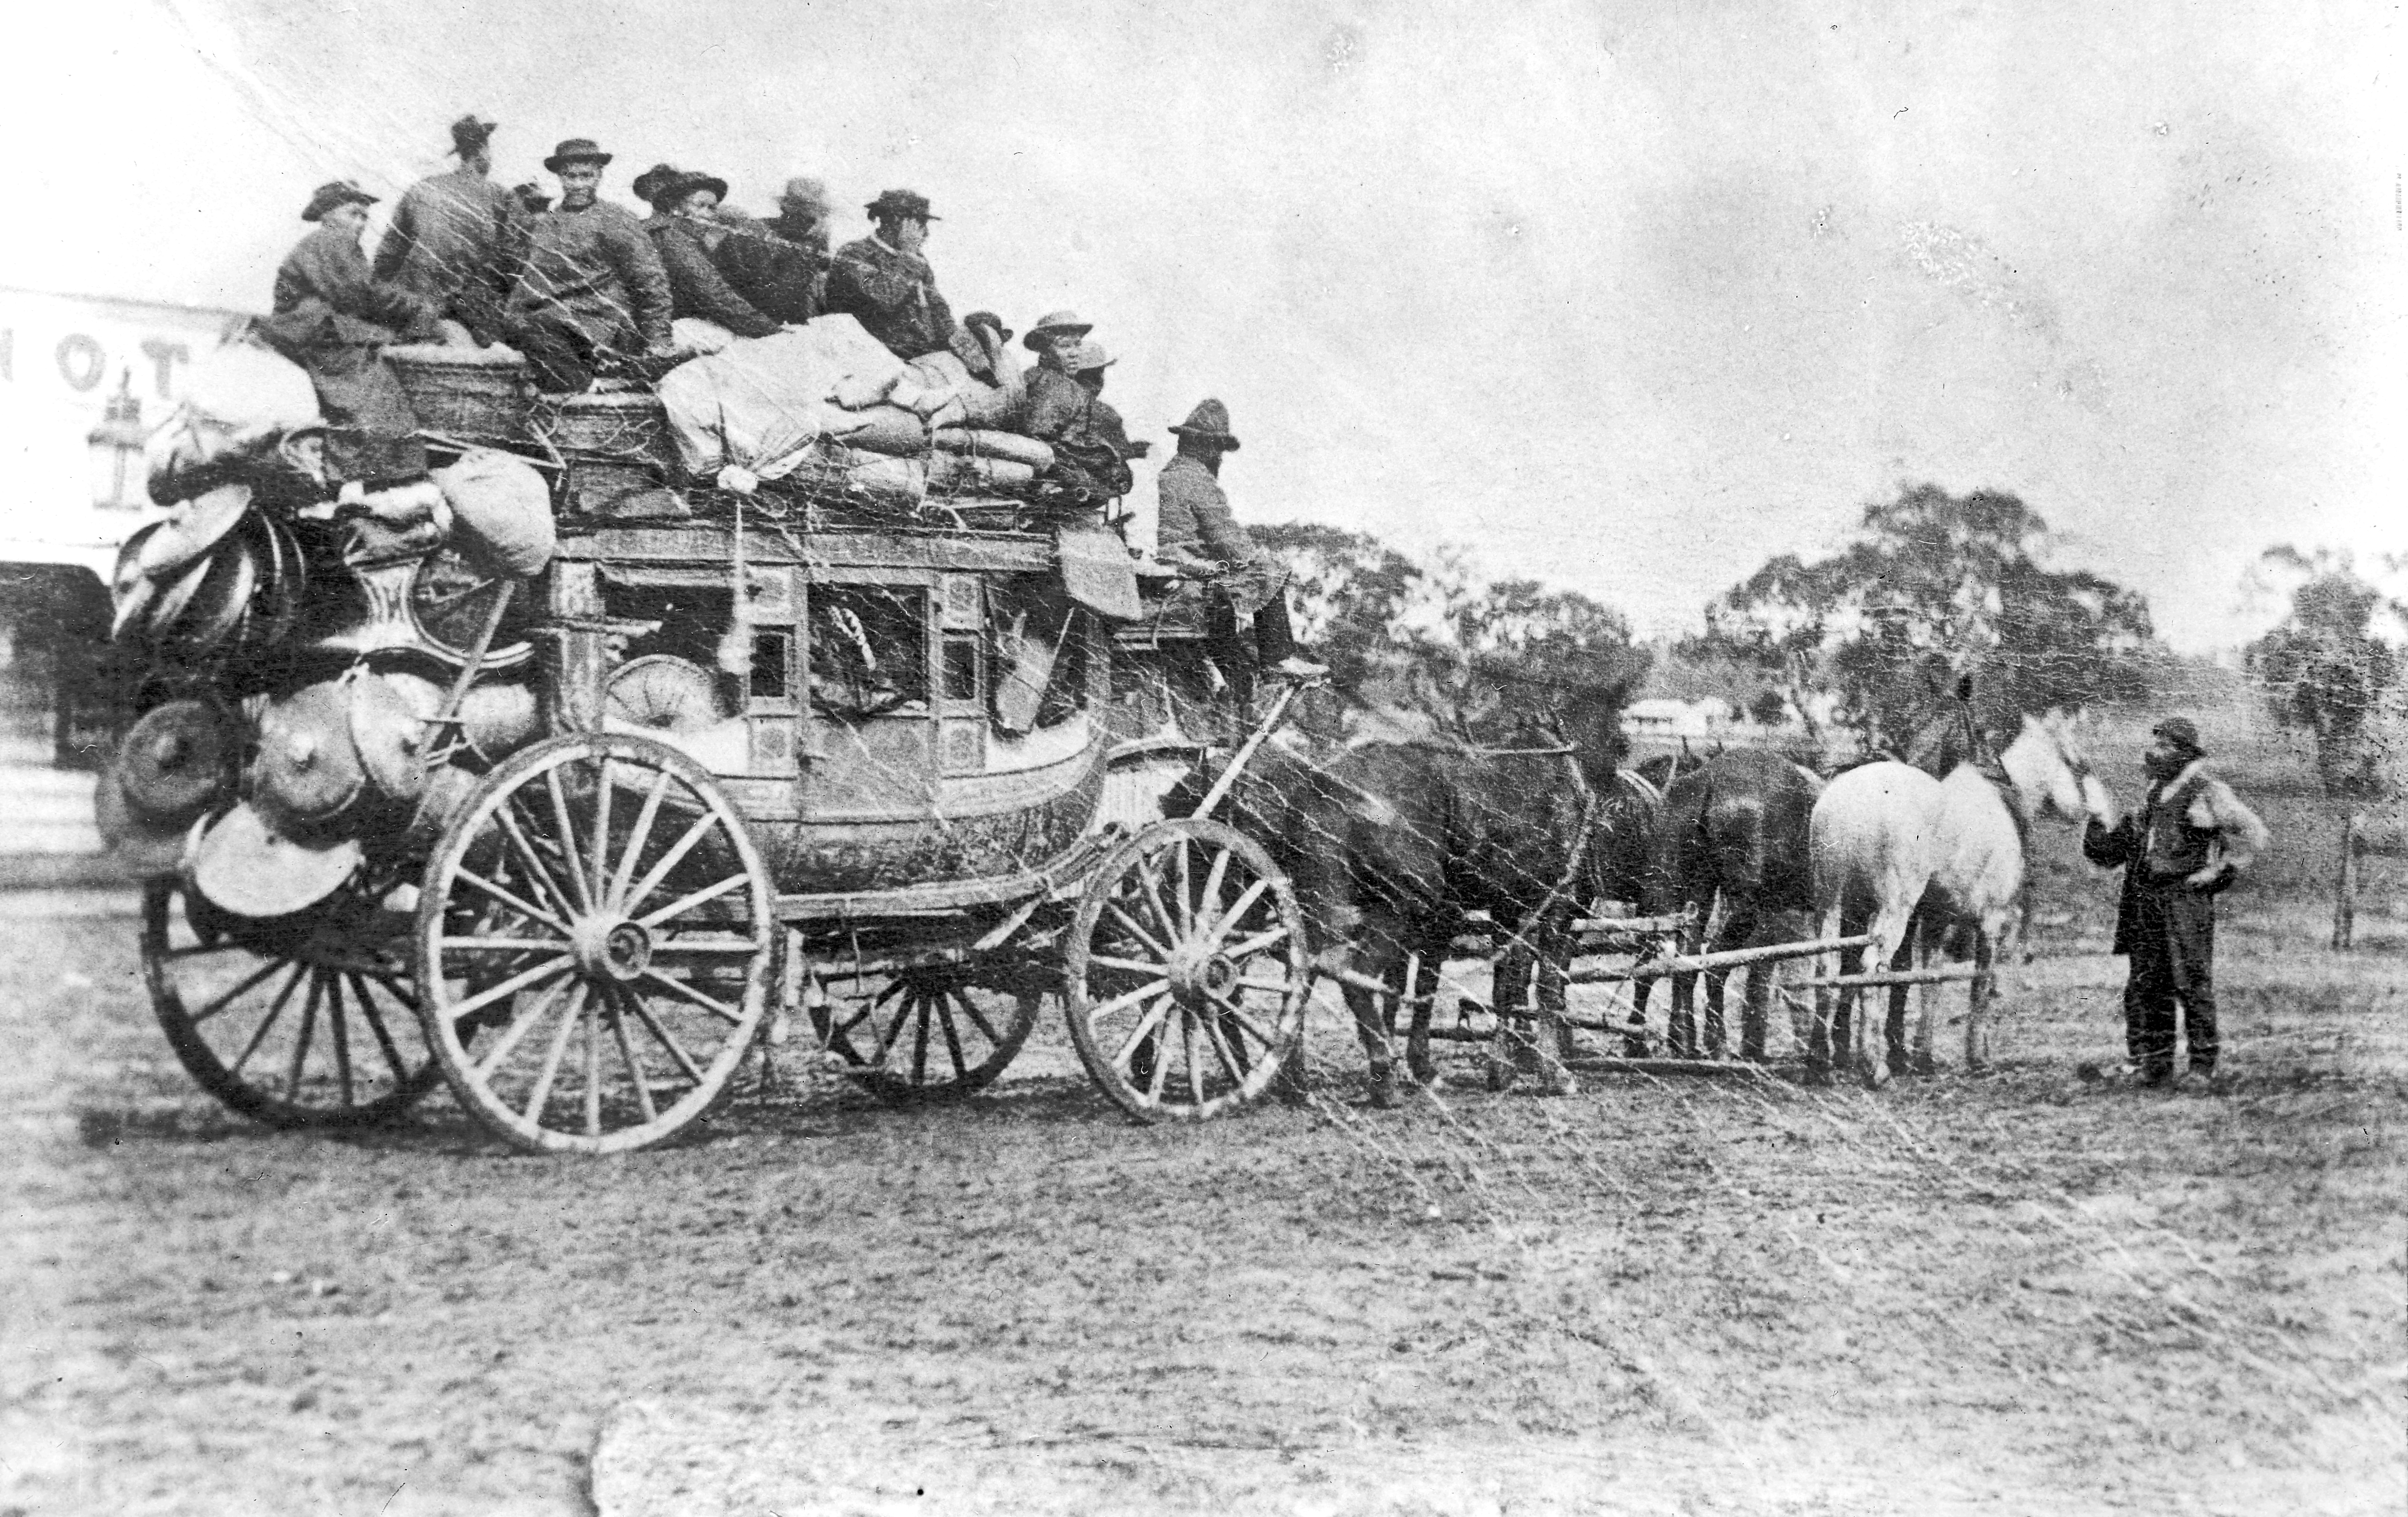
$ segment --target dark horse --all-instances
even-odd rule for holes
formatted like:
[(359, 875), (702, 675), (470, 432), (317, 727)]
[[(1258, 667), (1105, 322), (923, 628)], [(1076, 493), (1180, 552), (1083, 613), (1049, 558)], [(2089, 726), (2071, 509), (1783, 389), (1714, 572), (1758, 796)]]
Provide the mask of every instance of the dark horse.
[[(1724, 918), (1711, 946), (1716, 950), (1766, 943), (1780, 913), (1810, 913), (1813, 907), (1808, 841), (1811, 816), (1821, 785), (1810, 773), (1778, 753), (1742, 749), (1724, 753), (1670, 783), (1657, 828), (1648, 910), (1660, 914), (1690, 909), (1697, 919), (1685, 934), (1684, 952), (1704, 948), (1708, 918), (1719, 894)], [(1762, 1059), (1771, 977), (1766, 966), (1757, 966), (1747, 986), (1741, 1041), (1742, 1058)], [(1669, 1041), (1674, 1057), (1697, 1057), (1699, 1051), (1694, 1012), (1695, 975), (1675, 975)], [(1725, 1049), (1725, 983), (1728, 971), (1708, 973), (1705, 1052), (1717, 1055)]]
[[(1485, 911), (1499, 948), (1494, 1004), (1509, 1012), (1520, 1009), (1536, 964), (1541, 1018), (1555, 1027), (1559, 1057), (1570, 1034), (1561, 1022), (1570, 922), (1597, 890), (1599, 831), (1625, 747), (1618, 720), (1627, 686), (1567, 686), (1487, 675), (1478, 712), (1458, 725), (1464, 738), (1364, 744), (1320, 766), (1293, 757), (1264, 771), (1276, 795), (1250, 802), (1302, 894), (1322, 961), (1392, 988), (1394, 994), (1428, 998), (1468, 913)], [(1351, 983), (1343, 988), (1369, 1062), (1374, 1104), (1393, 1104), (1397, 1081), (1387, 1028), (1395, 1001)], [(1414, 1003), (1407, 1065), (1417, 1079), (1430, 1078), (1428, 999)], [(1527, 1062), (1540, 1055), (1520, 1039), (1511, 1039)]]

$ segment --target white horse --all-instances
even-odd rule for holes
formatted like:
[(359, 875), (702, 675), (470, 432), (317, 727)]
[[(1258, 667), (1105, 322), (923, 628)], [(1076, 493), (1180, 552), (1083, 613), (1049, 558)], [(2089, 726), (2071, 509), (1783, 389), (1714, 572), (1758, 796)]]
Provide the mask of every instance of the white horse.
[[(2045, 716), (2024, 715), (2020, 730), (1999, 757), (2016, 794), (2014, 809), (1993, 782), (1972, 764), (1958, 765), (1941, 784), (1940, 847), (1922, 908), (1916, 915), (1918, 957), (1927, 967), (1945, 957), (1971, 961), (1975, 968), (1966, 1025), (1965, 1066), (1969, 1072), (1984, 1068), (1989, 1059), (1987, 1016), (1996, 996), (1996, 961), (2020, 938), (2028, 868), (2027, 820), (2045, 816), (2078, 826), (2095, 810), (2113, 816), (2113, 809), (2065, 715), (2053, 711)], [(1914, 1062), (1918, 1073), (1931, 1073), (1930, 1014), (1927, 1004), (1921, 1018)], [(1903, 986), (1892, 992), (1892, 1020), (1902, 1018)], [(1925, 986), (1927, 999), (1936, 994), (1937, 986)]]
[[(1942, 783), (1910, 765), (1885, 759), (1843, 772), (1830, 781), (1814, 805), (1810, 821), (1810, 849), (1814, 900), (1822, 938), (1872, 934), (1870, 963), (1902, 967), (1909, 946), (1910, 924), (1940, 861), (1942, 804)], [(1833, 989), (1817, 987), (1808, 1052), (1810, 1070), (1827, 1069), (1835, 1051), (1850, 1059), (1867, 1019), (1852, 1014), (1857, 998), (1856, 988), (1843, 988), (1836, 1004), (1852, 1027), (1849, 1050), (1833, 1049)], [(1891, 1059), (1903, 1061), (1901, 1001), (1888, 1031)], [(1848, 949), (1839, 953), (1839, 973), (1856, 975), (1867, 959), (1864, 949)], [(1890, 1062), (1868, 1058), (1860, 1062), (1870, 1083), (1886, 1080)], [(1927, 998), (1917, 1042), (1928, 1049), (1930, 1038), (1930, 1005)]]

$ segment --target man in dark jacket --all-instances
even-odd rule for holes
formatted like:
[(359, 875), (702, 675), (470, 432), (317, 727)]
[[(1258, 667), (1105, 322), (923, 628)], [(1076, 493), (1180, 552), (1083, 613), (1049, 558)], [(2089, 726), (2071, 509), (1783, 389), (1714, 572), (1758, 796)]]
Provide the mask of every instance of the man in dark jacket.
[(429, 340), (437, 335), (437, 306), (422, 295), (375, 277), (360, 245), (368, 206), (378, 198), (345, 181), (320, 186), (301, 215), (316, 227), (286, 256), (275, 278), (272, 315), (258, 325), (270, 346), (308, 371), (328, 430), (325, 446), (327, 467), (340, 479), (376, 485), (423, 475), (427, 465), (408, 396), (382, 359), (380, 349), (394, 342)]
[(538, 388), (555, 393), (580, 393), (588, 387), (596, 374), (661, 366), (673, 356), (670, 341), (671, 303), (667, 277), (650, 238), (633, 215), (597, 198), (601, 170), (612, 158), (589, 138), (564, 140), (544, 164), (562, 182), (558, 207), (531, 219), (526, 264), (508, 303), (509, 339), (528, 358)]
[(2114, 821), (2112, 798), (2085, 787), (2108, 814), (2093, 816), (2085, 831), (2084, 853), (2097, 866), (2126, 869), (2112, 951), (2129, 957), (2129, 975), (2124, 999), (2129, 1074), (2143, 1084), (2164, 1084), (2172, 1075), (2177, 1004), (2184, 1015), (2189, 1051), (2189, 1077), (2203, 1085), (2214, 1079), (2219, 1052), (2213, 979), (2214, 896), (2234, 883), (2269, 842), (2266, 827), (2224, 783), (2206, 773), (2197, 728), (2188, 718), (2172, 717), (2157, 724), (2143, 764), (2151, 783), (2139, 813)]
[[(1159, 510), (1156, 556), (1164, 565), (1208, 583), (1215, 593), (1208, 598), (1218, 648), (1242, 672), (1251, 661), (1294, 680), (1319, 679), (1327, 669), (1302, 658), (1296, 645), (1284, 597), (1288, 571), (1274, 556), (1260, 547), (1235, 518), (1217, 479), (1223, 456), (1240, 447), (1224, 403), (1209, 398), (1199, 403), (1184, 422), (1168, 429), (1179, 438), (1178, 452), (1157, 477)], [(1236, 628), (1240, 617), (1250, 617), (1256, 636), (1253, 660), (1247, 660)]]
[(459, 167), (419, 181), (402, 195), (375, 260), (375, 275), (424, 296), (466, 328), (480, 346), (490, 345), (502, 331), (502, 305), (524, 256), (524, 218), (515, 195), (490, 181), (490, 138), (496, 125), (469, 115), (450, 127)]
[(826, 305), (829, 312), (853, 314), (865, 330), (906, 361), (947, 349), (955, 328), (948, 304), (938, 292), (932, 267), (921, 253), (934, 217), (927, 198), (909, 190), (888, 190), (866, 207), (877, 229), (873, 235), (845, 245), (835, 254), (828, 273)]
[(755, 307), (729, 283), (713, 261), (713, 251), (728, 234), (712, 217), (727, 187), (723, 179), (661, 165), (639, 177), (633, 187), (653, 206), (655, 214), (644, 223), (670, 283), (672, 317), (694, 317), (714, 322), (739, 338), (763, 338), (780, 330), (780, 323)]

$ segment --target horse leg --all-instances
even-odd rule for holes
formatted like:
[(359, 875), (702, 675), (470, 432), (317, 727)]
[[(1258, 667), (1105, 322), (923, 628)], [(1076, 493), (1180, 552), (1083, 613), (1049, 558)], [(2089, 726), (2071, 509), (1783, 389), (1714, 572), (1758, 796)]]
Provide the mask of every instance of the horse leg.
[(1417, 1084), (1427, 1086), (1435, 1083), (1438, 1074), (1430, 1051), (1430, 1027), (1434, 1012), (1436, 990), (1440, 978), (1445, 948), (1434, 943), (1424, 952), (1411, 956), (1404, 982), (1408, 992), (1413, 996), (1406, 1062), (1410, 1076)]
[[(1910, 986), (1900, 984), (1887, 987), (1885, 1031), (1885, 1067), (1891, 1076), (1903, 1076), (1910, 1068), (1906, 1033)], [(1890, 957), (1889, 967), (1894, 972), (1909, 971), (1915, 962), (1918, 934), (1911, 926), (1906, 938)], [(1930, 930), (1927, 927), (1920, 936), (1925, 940), (1928, 956)]]
[[(1727, 1049), (1726, 1009), (1727, 983), (1733, 972), (1729, 970), (1707, 971), (1707, 1001), (1705, 1040), (1711, 1057), (1721, 1057)], [(1752, 938), (1756, 919), (1756, 907), (1753, 900), (1742, 899), (1735, 901), (1726, 897), (1726, 914), (1713, 937), (1711, 951), (1724, 951), (1745, 945)], [(1756, 1041), (1761, 1046), (1761, 1028), (1757, 1029)]]
[(1970, 1074), (1985, 1071), (1989, 1065), (1990, 1045), (1987, 1019), (1996, 992), (1995, 967), (1998, 945), (1987, 929), (1976, 930), (1973, 946), (1975, 974), (1971, 985), (1966, 1033), (1965, 1070)]
[(1492, 965), (1492, 998), (1495, 1002), (1496, 1030), (1485, 1069), (1486, 1086), (1493, 1093), (1510, 1090), (1519, 1071), (1535, 1062), (1526, 1022), (1530, 1010), (1526, 1001), (1531, 967), (1531, 950), (1506, 924), (1498, 921), (1495, 930), (1505, 941)]
[[(1910, 953), (1915, 915), (1915, 897), (1903, 902), (1885, 900), (1865, 931), (1873, 937), (1875, 953), (1868, 955), (1870, 961), (1896, 967), (1901, 954)], [(1868, 1047), (1859, 1063), (1867, 1087), (1880, 1089), (1891, 1078), (1892, 1060), (1903, 1061), (1903, 1000), (1896, 994), (1899, 988), (1892, 987), (1891, 1015), (1886, 1020), (1884, 1057), (1875, 1057), (1870, 1048), (1870, 1028), (1860, 1028)]]
[(1636, 979), (1629, 982), (1630, 1010), (1624, 1040), (1624, 1055), (1631, 1059), (1647, 1057), (1646, 1016), (1653, 982), (1645, 979)]
[[(1813, 991), (1813, 1011), (1806, 1042), (1808, 1078), (1816, 1082), (1828, 1079), (1832, 1062), (1837, 1008), (1844, 1003), (1844, 993), (1828, 985), (1817, 985)], [(1842, 936), (1843, 913), (1836, 904), (1823, 912), (1816, 932), (1819, 938), (1828, 940)], [(1850, 954), (1843, 949), (1835, 956), (1837, 974), (1847, 974)], [(1822, 957), (1817, 955), (1815, 978), (1830, 978)]]
[[(1744, 975), (1740, 1056), (1744, 1061), (1759, 1062), (1765, 1059), (1768, 1005), (1771, 988), (1771, 964), (1762, 962), (1732, 973)], [(1760, 936), (1758, 911), (1751, 906), (1741, 917), (1731, 938), (1734, 946), (1756, 946)]]
[(1538, 1040), (1546, 1092), (1555, 1095), (1576, 1094), (1577, 1082), (1568, 1066), (1578, 1051), (1568, 1018), (1568, 982), (1570, 933), (1552, 923), (1539, 934), (1537, 954), (1538, 1004), (1542, 1024)]
[[(1672, 1006), (1667, 1022), (1670, 1057), (1691, 1059), (1698, 1056), (1695, 1010), (1697, 975), (1693, 972), (1672, 975)], [(1697, 911), (1690, 924), (1678, 933), (1675, 940), (1677, 953), (1685, 956), (1702, 952), (1705, 940), (1705, 917), (1711, 909), (1711, 900)], [(1699, 903), (1684, 898), (1683, 904), (1697, 908)]]

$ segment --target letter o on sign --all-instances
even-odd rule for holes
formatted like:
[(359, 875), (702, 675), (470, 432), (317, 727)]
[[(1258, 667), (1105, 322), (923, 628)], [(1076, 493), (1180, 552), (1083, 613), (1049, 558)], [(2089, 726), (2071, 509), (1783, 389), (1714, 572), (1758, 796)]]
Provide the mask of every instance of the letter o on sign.
[(91, 390), (102, 378), (107, 366), (106, 352), (97, 340), (84, 334), (70, 334), (59, 342), (54, 355), (62, 377), (70, 387), (79, 392)]

